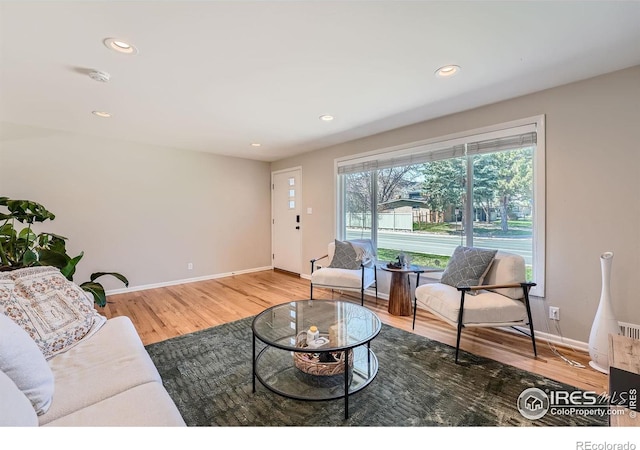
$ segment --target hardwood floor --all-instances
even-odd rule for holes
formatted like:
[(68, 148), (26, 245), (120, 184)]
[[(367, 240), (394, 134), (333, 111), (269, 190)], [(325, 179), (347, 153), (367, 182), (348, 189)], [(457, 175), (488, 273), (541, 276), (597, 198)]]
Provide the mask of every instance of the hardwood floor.
[[(107, 306), (99, 311), (107, 317), (129, 316), (136, 327), (145, 345), (258, 314), (270, 306), (309, 297), (309, 282), (296, 276), (276, 271), (264, 271), (212, 280), (109, 296)], [(538, 357), (534, 359), (530, 337), (495, 329), (466, 329), (462, 333), (461, 349), (587, 390), (601, 393), (608, 390), (608, 377), (588, 367), (589, 354), (567, 348), (560, 348), (563, 355), (584, 365), (584, 368), (573, 367), (556, 355), (545, 341), (538, 340)], [(364, 304), (376, 313), (383, 323), (454, 346), (456, 335), (452, 327), (424, 311), (417, 310), (416, 329), (412, 331), (412, 316), (394, 316), (388, 313), (386, 300), (367, 297)], [(332, 298), (330, 290), (314, 289), (314, 298)], [(340, 294), (334, 293), (333, 298), (338, 298)]]

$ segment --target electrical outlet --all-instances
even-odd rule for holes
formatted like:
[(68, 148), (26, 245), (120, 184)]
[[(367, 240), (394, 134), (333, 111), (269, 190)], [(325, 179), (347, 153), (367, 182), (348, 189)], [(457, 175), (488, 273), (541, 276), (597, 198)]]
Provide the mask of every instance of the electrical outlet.
[(559, 307), (549, 307), (549, 317), (550, 319), (559, 321), (560, 320), (559, 313)]
[(193, 270), (193, 262), (192, 264), (191, 262), (187, 264), (187, 269), (189, 270)]

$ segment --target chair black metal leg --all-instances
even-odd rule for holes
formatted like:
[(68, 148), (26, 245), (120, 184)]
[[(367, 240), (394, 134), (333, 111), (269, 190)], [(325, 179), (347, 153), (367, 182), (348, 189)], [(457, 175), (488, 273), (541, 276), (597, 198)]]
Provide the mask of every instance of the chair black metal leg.
[(365, 269), (364, 265), (361, 264), (361, 306), (364, 306), (364, 285), (365, 273)]
[(531, 319), (530, 320), (530, 329), (532, 342), (534, 353), (534, 357), (537, 357), (536, 343), (535, 340), (534, 331)]
[(528, 319), (533, 348), (534, 353), (534, 357), (537, 357), (537, 352), (534, 331), (532, 317), (530, 305), (529, 300), (529, 293), (530, 285), (523, 285), (525, 303)]
[(414, 296), (413, 320), (412, 329), (415, 329), (416, 316), (417, 308), (417, 298)]
[[(375, 290), (376, 302), (378, 298), (378, 294), (377, 277), (377, 266), (374, 266), (374, 276)], [(377, 305), (377, 302), (376, 303)]]
[(463, 326), (463, 314), (465, 295), (464, 289), (461, 293), (461, 297), (459, 313), (458, 317), (457, 330), (456, 352), (455, 357), (455, 362), (457, 365), (458, 361), (459, 349), (460, 346), (461, 334)]
[(313, 297), (313, 285), (311, 282), (310, 287), (310, 298), (312, 301)]
[(457, 334), (456, 348), (455, 359), (455, 363), (458, 364), (459, 346), (460, 348), (461, 332), (463, 327), (461, 323), (458, 323)]
[[(414, 296), (413, 315), (413, 322), (412, 329), (415, 329), (415, 325), (417, 309), (417, 298), (414, 290)], [(418, 271), (416, 278), (416, 289), (418, 288), (419, 284), (420, 273)]]

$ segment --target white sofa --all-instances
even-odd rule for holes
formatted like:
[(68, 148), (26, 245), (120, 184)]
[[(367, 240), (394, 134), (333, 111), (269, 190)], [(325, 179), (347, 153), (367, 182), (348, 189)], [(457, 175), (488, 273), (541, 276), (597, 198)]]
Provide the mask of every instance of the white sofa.
[[(93, 304), (78, 287), (60, 277), (59, 273), (43, 270), (33, 271), (21, 278), (16, 272), (10, 276), (0, 276), (0, 426), (96, 427), (101, 426), (153, 427), (186, 426), (182, 416), (163, 385), (158, 371), (146, 350), (131, 320), (127, 317), (117, 317), (107, 320), (93, 309)], [(43, 295), (38, 300), (43, 306), (33, 306), (33, 296), (29, 296), (30, 304), (20, 297), (34, 285)], [(58, 344), (46, 334), (55, 324), (60, 324)], [(92, 322), (91, 329), (88, 333), (83, 322), (85, 318)], [(75, 332), (78, 339), (63, 341)]]
[[(163, 385), (158, 372), (145, 349), (129, 317), (118, 317), (109, 320), (94, 334), (67, 351), (59, 354), (47, 361), (54, 378), (52, 401), (47, 411), (39, 417), (27, 398), (16, 385), (6, 381), (0, 384), (0, 398), (7, 401), (0, 402), (0, 426), (71, 426), (75, 427), (118, 426), (140, 427), (145, 426), (185, 426), (185, 422)], [(20, 402), (20, 395), (26, 399), (27, 408), (21, 409), (15, 404)]]
[(129, 317), (117, 317), (107, 321), (94, 335), (69, 350), (48, 360), (55, 379), (53, 401), (48, 411), (39, 417), (39, 425), (51, 426), (185, 426), (183, 419), (163, 385), (160, 375), (145, 349)]

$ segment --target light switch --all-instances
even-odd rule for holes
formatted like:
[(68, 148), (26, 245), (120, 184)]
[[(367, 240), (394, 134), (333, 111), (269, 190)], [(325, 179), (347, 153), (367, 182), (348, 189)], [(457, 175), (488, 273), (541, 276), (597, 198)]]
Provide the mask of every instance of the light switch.
[(313, 208), (309, 207), (307, 209), (307, 214), (312, 214), (312, 209)]

